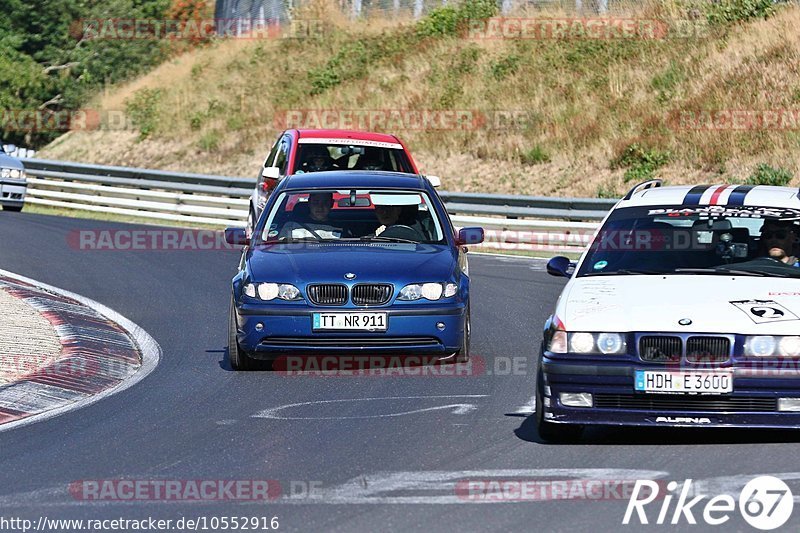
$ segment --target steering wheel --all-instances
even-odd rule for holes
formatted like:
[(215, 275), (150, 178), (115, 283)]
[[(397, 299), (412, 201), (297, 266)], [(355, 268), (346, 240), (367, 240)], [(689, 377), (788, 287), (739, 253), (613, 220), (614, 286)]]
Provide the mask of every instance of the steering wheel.
[(324, 239), (311, 228), (304, 223), (302, 222), (297, 222), (301, 227), (309, 232), (318, 240), (322, 240)]
[(391, 237), (402, 238), (410, 240), (423, 240), (422, 234), (416, 229), (407, 225), (398, 224), (390, 226), (379, 235), (383, 237)]

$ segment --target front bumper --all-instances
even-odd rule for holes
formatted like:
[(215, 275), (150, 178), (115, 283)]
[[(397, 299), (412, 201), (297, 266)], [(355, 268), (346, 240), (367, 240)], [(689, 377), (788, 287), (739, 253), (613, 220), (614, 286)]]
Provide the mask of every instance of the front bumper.
[[(268, 358), (277, 354), (309, 355), (326, 354), (383, 354), (436, 355), (447, 356), (460, 350), (466, 317), (463, 303), (445, 306), (405, 308), (397, 306), (381, 308), (341, 308), (279, 305), (271, 306), (244, 304), (236, 305), (237, 336), (240, 346), (255, 358)], [(312, 329), (312, 313), (327, 312), (362, 312), (387, 312), (387, 328), (385, 332), (351, 331), (316, 331)], [(444, 329), (440, 329), (436, 324), (444, 324)], [(262, 325), (262, 330), (255, 329), (258, 324)]]
[[(721, 427), (800, 428), (800, 412), (778, 411), (778, 398), (800, 398), (800, 371), (792, 370), (773, 371), (769, 369), (755, 370), (734, 367), (733, 393), (724, 395), (661, 394), (635, 392), (634, 387), (634, 370), (644, 368), (653, 370), (653, 366), (614, 363), (559, 360), (544, 355), (541, 360), (543, 411), (546, 422), (583, 425)], [(561, 404), (560, 393), (592, 393), (593, 407), (572, 407)]]
[(0, 179), (0, 205), (4, 206), (8, 205), (13, 206), (19, 206), (24, 204), (24, 200), (27, 189), (27, 182), (24, 180)]

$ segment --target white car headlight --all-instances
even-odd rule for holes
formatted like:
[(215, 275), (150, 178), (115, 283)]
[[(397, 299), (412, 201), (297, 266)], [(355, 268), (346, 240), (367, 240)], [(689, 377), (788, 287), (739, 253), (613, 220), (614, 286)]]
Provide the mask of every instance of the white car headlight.
[(561, 330), (554, 332), (547, 350), (552, 353), (567, 353), (605, 355), (620, 355), (626, 353), (627, 346), (624, 334), (605, 332), (601, 333), (579, 332), (572, 332), (568, 333)]
[(800, 336), (783, 336), (779, 343), (779, 350), (778, 355), (786, 357), (795, 357), (800, 356)]
[(763, 357), (800, 357), (800, 336), (783, 336), (758, 335), (745, 337), (744, 350), (744, 356)]
[(765, 357), (773, 355), (777, 346), (776, 340), (774, 336), (762, 335), (754, 336), (746, 337), (744, 347), (744, 355), (749, 356)]
[(624, 353), (625, 347), (625, 341), (623, 336), (618, 333), (599, 333), (596, 338), (597, 349), (603, 354), (615, 354)]
[(438, 300), (444, 295), (444, 297), (452, 297), (457, 291), (457, 285), (450, 283), (446, 284), (440, 283), (423, 283), (421, 284), (411, 284), (402, 288), (398, 296), (398, 300), (405, 301), (412, 301), (422, 299), (422, 298), (433, 301)]
[(585, 354), (593, 352), (595, 344), (594, 339), (591, 333), (585, 333), (581, 332), (579, 333), (572, 333), (570, 336), (569, 346), (571, 352)]
[(294, 285), (288, 284), (266, 283), (248, 283), (242, 288), (245, 295), (265, 301), (270, 301), (276, 299), (290, 301), (302, 299), (300, 292)]

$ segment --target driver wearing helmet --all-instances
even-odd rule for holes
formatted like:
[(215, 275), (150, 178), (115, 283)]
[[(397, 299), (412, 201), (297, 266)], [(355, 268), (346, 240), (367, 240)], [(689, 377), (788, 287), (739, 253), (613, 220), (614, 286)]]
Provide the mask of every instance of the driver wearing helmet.
[(333, 170), (334, 168), (332, 159), (326, 147), (322, 145), (307, 145), (303, 150), (303, 162), (301, 168), (301, 172), (315, 172)]

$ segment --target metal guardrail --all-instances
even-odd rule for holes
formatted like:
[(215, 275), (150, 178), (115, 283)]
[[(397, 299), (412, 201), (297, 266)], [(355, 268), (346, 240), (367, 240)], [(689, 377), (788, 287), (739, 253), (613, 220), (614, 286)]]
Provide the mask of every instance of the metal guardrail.
[[(248, 199), (255, 184), (255, 179), (79, 163), (26, 158), (22, 160), (29, 175), (27, 203), (141, 217), (164, 221), (176, 221), (219, 226), (244, 225), (248, 212)], [(563, 198), (465, 193), (439, 191), (454, 223), (459, 226), (478, 225), (486, 228), (486, 241), (481, 247), (491, 249), (554, 252), (579, 252), (587, 245), (597, 227), (597, 223), (617, 201), (608, 199)]]

